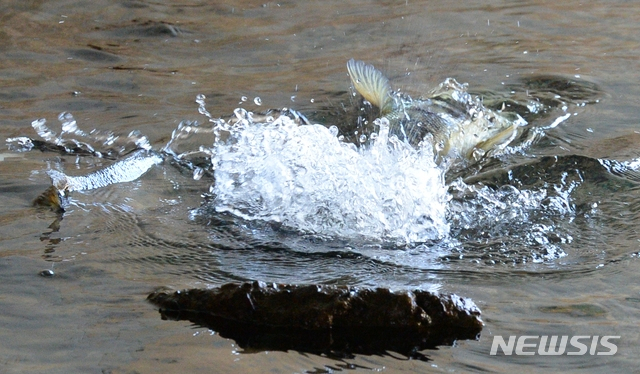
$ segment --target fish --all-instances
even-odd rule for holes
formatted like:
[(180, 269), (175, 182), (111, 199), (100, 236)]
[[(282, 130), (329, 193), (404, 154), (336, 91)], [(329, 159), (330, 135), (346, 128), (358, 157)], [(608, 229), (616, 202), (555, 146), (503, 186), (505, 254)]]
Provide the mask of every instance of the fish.
[(484, 107), (480, 98), (471, 96), (466, 90), (466, 85), (458, 83), (450, 77), (426, 97), (412, 98), (406, 94), (394, 91), (388, 78), (372, 65), (358, 60), (352, 59), (347, 62), (347, 69), (353, 87), (368, 103), (379, 109), (379, 117), (388, 121), (389, 133), (417, 147), (426, 141), (430, 142), (438, 162), (448, 159), (476, 162), (489, 155), (503, 149), (516, 138), (527, 122), (516, 113), (500, 113)]

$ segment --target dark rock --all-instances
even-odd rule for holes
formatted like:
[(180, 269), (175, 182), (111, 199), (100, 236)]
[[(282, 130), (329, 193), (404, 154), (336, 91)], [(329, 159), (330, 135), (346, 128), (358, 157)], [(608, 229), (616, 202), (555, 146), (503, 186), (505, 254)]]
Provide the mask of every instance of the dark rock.
[(472, 301), (453, 295), (440, 295), (420, 290), (395, 292), (382, 288), (374, 289), (344, 286), (310, 285), (304, 286), (254, 283), (228, 284), (216, 289), (193, 289), (174, 292), (156, 291), (148, 296), (148, 300), (159, 307), (163, 319), (188, 320), (216, 331), (222, 336), (236, 340), (239, 346), (248, 351), (275, 350), (292, 350), (341, 356), (355, 354), (382, 354), (388, 351), (394, 351), (410, 357), (427, 359), (417, 351), (453, 343), (457, 339), (477, 339), (482, 328), (479, 310)]
[(43, 271), (39, 272), (39, 275), (43, 277), (53, 277), (55, 274), (53, 270), (47, 269), (45, 270), (41, 270)]

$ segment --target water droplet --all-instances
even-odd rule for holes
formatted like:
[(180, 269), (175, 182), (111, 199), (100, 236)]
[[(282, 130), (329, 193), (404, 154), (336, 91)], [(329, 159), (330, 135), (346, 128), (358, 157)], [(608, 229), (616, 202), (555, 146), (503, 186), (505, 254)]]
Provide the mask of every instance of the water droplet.
[(247, 111), (245, 109), (241, 108), (236, 108), (234, 111), (234, 115), (240, 120), (247, 120), (249, 116)]
[(296, 95), (292, 95), (290, 98), (292, 102), (295, 102)]
[(200, 180), (204, 174), (204, 169), (200, 168), (201, 167), (196, 167), (193, 172), (193, 179), (196, 180)]
[(262, 104), (262, 101), (260, 97), (255, 97), (254, 99), (254, 103), (259, 106), (263, 105)]
[(46, 126), (46, 119), (42, 118), (43, 119), (34, 120), (31, 124), (34, 129), (39, 136), (46, 141), (58, 144), (59, 140), (57, 137), (57, 134)]
[(242, 96), (241, 98), (241, 102), (245, 102), (249, 99), (245, 96)]
[(336, 137), (338, 135), (339, 131), (338, 127), (334, 125), (333, 125), (329, 127), (329, 130), (332, 136)]
[(367, 138), (367, 136), (363, 134), (361, 136), (360, 134), (359, 141), (361, 143), (362, 143), (366, 142)]
[(208, 118), (210, 122), (214, 122), (215, 121), (212, 117), (210, 113), (206, 110), (205, 104), (205, 100), (206, 98), (204, 94), (198, 94), (196, 97), (196, 102), (198, 105), (198, 111), (199, 113), (204, 115)]
[(77, 131), (77, 124), (72, 114), (67, 112), (64, 112), (60, 114), (58, 118), (62, 123), (61, 128), (62, 126), (62, 132), (65, 133), (73, 133)]
[(314, 103), (315, 100), (312, 98), (310, 100), (311, 103)]

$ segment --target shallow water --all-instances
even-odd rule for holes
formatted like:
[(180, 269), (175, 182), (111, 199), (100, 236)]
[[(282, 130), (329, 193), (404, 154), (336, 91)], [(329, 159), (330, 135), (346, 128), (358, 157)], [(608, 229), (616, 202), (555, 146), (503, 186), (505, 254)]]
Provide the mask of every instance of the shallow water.
[[(381, 240), (343, 235), (320, 236), (218, 213), (209, 205), (199, 210), (212, 183), (209, 175), (194, 180), (192, 171), (164, 162), (138, 180), (74, 194), (64, 218), (32, 208), (30, 202), (50, 184), (47, 170), (60, 170), (69, 175), (84, 175), (112, 164), (112, 159), (5, 148), (0, 154), (0, 189), (4, 203), (0, 210), (1, 372), (211, 372), (327, 372), (349, 370), (399, 372), (537, 372), (541, 370), (632, 372), (639, 366), (640, 270), (638, 239), (638, 179), (633, 169), (638, 159), (637, 107), (640, 43), (640, 10), (624, 1), (596, 5), (573, 2), (489, 2), (453, 5), (448, 2), (362, 2), (200, 3), (36, 1), (4, 1), (1, 8), (0, 51), (0, 138), (38, 137), (30, 122), (43, 117), (56, 130), (58, 113), (71, 112), (81, 130), (120, 133), (123, 139), (137, 129), (155, 150), (165, 146), (181, 121), (208, 122), (198, 111), (197, 94), (206, 95), (206, 110), (215, 117), (229, 116), (239, 107), (252, 111), (290, 107), (323, 124), (346, 128), (339, 115), (356, 104), (350, 94), (345, 62), (354, 57), (374, 64), (388, 75), (395, 86), (417, 97), (451, 76), (491, 102), (523, 104), (532, 96), (547, 104), (548, 113), (524, 115), (532, 127), (545, 128), (534, 144), (497, 157), (494, 161), (446, 174), (448, 193), (443, 223), (449, 228), (427, 240)], [(456, 293), (473, 299), (482, 310), (485, 327), (480, 339), (424, 352), (432, 362), (407, 360), (396, 354), (339, 360), (294, 352), (245, 352), (233, 342), (187, 322), (164, 321), (144, 297), (157, 286), (202, 287), (252, 279), (300, 283), (354, 284), (399, 289), (422, 288)], [(495, 335), (621, 335), (615, 356), (489, 356)], [(570, 79), (579, 89), (575, 96), (551, 83)], [(214, 141), (203, 136), (197, 139), (209, 147)], [(44, 270), (53, 270), (54, 276), (38, 275)]]

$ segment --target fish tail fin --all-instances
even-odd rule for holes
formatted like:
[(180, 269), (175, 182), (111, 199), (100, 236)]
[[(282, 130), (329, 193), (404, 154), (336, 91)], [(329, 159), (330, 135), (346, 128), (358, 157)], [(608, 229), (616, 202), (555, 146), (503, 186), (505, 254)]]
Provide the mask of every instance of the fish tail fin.
[(392, 90), (389, 81), (381, 72), (371, 65), (366, 64), (362, 61), (357, 61), (352, 59), (347, 62), (347, 67), (350, 78), (353, 85), (356, 90), (360, 94), (373, 105), (379, 108), (382, 115), (388, 114), (393, 108), (393, 101), (391, 96)]

